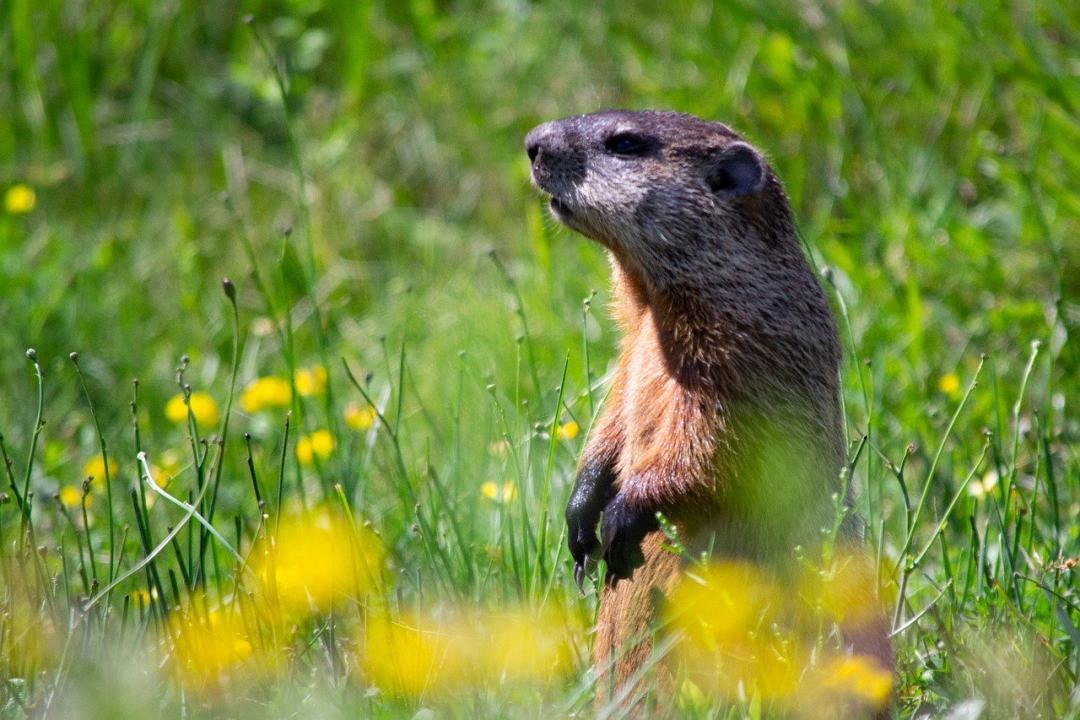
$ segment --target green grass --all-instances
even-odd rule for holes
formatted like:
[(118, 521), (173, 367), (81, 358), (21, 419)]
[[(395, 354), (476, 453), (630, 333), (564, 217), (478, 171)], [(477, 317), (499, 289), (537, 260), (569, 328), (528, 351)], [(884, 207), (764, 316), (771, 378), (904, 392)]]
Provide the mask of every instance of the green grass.
[[(597, 246), (557, 228), (528, 184), (522, 137), (539, 121), (604, 107), (671, 107), (729, 123), (765, 150), (788, 188), (804, 237), (828, 279), (846, 345), (845, 402), (859, 496), (877, 563), (901, 585), (892, 607), (900, 669), (896, 717), (943, 714), (969, 700), (985, 702), (983, 717), (1080, 717), (1080, 599), (1075, 562), (1080, 550), (1080, 91), (1080, 14), (1068, 3), (753, 3), (576, 3), (292, 2), (220, 4), (145, 1), (77, 3), (0, 1), (0, 192), (19, 182), (36, 189), (37, 208), (21, 216), (0, 211), (0, 431), (11, 471), (0, 510), (0, 705), (5, 716), (281, 715), (411, 717), (424, 707), (449, 716), (552, 715), (588, 706), (587, 635), (579, 639), (571, 672), (546, 686), (455, 699), (392, 700), (372, 689), (347, 663), (349, 612), (317, 616), (299, 625), (283, 680), (257, 682), (210, 701), (183, 693), (155, 655), (168, 609), (204, 589), (213, 599), (228, 596), (239, 571), (225, 544), (192, 520), (165, 551), (84, 614), (80, 603), (129, 570), (186, 515), (162, 501), (148, 508), (135, 454), (184, 453), (183, 470), (167, 489), (183, 501), (208, 488), (199, 506), (223, 539), (244, 554), (263, 531), (246, 450), (271, 522), (292, 504), (347, 506), (383, 538), (394, 608), (523, 604), (591, 618), (596, 597), (574, 594), (560, 520), (585, 431), (602, 402), (618, 335), (606, 311), (608, 262)], [(226, 425), (193, 428), (164, 417), (184, 355), (183, 381), (225, 403), (252, 379), (321, 364), (330, 373), (326, 393), (293, 400), (286, 445), (286, 408), (249, 416), (235, 405)], [(105, 447), (118, 472), (91, 482), (89, 514), (54, 499)], [(313, 467), (296, 462), (295, 441), (322, 427), (336, 438), (335, 452)], [(350, 429), (341, 413), (367, 394), (383, 416), (370, 432)], [(25, 610), (56, 644), (38, 659), (15, 634)], [(516, 484), (512, 503), (484, 499), (484, 482)], [(142, 612), (125, 596), (160, 583), (159, 597)], [(710, 711), (714, 717), (753, 715), (753, 702)], [(584, 430), (572, 440), (551, 435), (572, 419)], [(999, 482), (978, 499), (968, 491), (992, 474)], [(235, 306), (221, 290), (225, 276), (235, 284)]]

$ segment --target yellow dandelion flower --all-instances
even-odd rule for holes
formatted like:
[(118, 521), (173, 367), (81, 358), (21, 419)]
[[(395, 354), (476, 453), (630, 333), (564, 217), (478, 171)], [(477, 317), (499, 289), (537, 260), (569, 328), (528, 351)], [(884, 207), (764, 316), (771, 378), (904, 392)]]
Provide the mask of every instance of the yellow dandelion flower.
[(166, 405), (165, 414), (168, 420), (175, 423), (181, 423), (186, 422), (188, 415), (187, 405), (182, 394), (177, 394), (170, 398)]
[(215, 681), (225, 679), (226, 674), (249, 658), (252, 653), (252, 645), (239, 613), (230, 608), (202, 611), (193, 607), (190, 611), (174, 613), (169, 621), (173, 643), (172, 661), (182, 680), (188, 686), (198, 688)]
[(834, 659), (825, 665), (821, 673), (821, 683), (824, 688), (854, 696), (877, 707), (883, 705), (888, 699), (893, 687), (893, 674), (884, 668), (873, 658), (865, 655), (853, 655), (853, 656)]
[[(58, 495), (61, 503), (68, 508), (75, 508), (81, 506), (83, 494), (81, 488), (73, 485), (67, 485), (61, 488)], [(92, 501), (92, 496), (87, 496), (87, 502), (88, 506)]]
[(797, 639), (773, 629), (781, 617), (780, 609), (786, 594), (770, 579), (751, 565), (740, 563), (721, 563), (686, 576), (673, 593), (665, 611), (667, 620), (683, 636), (675, 651), (691, 681), (703, 691), (714, 692), (726, 697), (735, 697), (752, 690), (761, 697), (783, 699), (795, 692), (803, 663), (799, 661), (806, 654)]
[(327, 379), (327, 372), (325, 368), (320, 365), (316, 365), (306, 368), (298, 369), (295, 373), (294, 380), (297, 391), (301, 396), (308, 396), (322, 394), (325, 390)]
[(516, 486), (512, 481), (504, 482), (501, 486), (496, 483), (488, 480), (481, 485), (480, 490), (483, 497), (494, 502), (501, 503), (507, 503), (513, 500), (516, 496)]
[(580, 429), (578, 423), (575, 421), (571, 421), (559, 426), (556, 431), (556, 435), (559, 439), (572, 440), (578, 435)]
[[(83, 472), (83, 477), (98, 478), (104, 478), (106, 469), (103, 455), (99, 454), (92, 458), (84, 465)], [(119, 469), (118, 465), (115, 460), (110, 458), (108, 462), (108, 470), (110, 476), (114, 476), (118, 473)]]
[(246, 413), (255, 413), (271, 407), (288, 407), (291, 402), (291, 389), (288, 382), (282, 378), (274, 376), (259, 377), (247, 385), (242, 392), (240, 398), (240, 406)]
[(25, 214), (33, 211), (36, 206), (36, 193), (32, 188), (24, 184), (15, 184), (6, 191), (4, 199), (5, 210), (10, 214), (14, 215)]
[(258, 547), (253, 556), (253, 567), (269, 597), (277, 597), (285, 611), (302, 614), (314, 609), (325, 610), (333, 603), (345, 598), (359, 598), (378, 586), (383, 553), (382, 546), (374, 534), (329, 511), (324, 510), (308, 515), (296, 514), (284, 518), (275, 539)]
[(366, 630), (360, 666), (368, 681), (387, 693), (396, 696), (417, 697), (430, 688), (446, 690), (460, 683), (460, 678), (454, 676), (466, 667), (462, 657), (453, 657), (453, 651), (463, 646), (462, 642), (451, 642), (451, 635), (439, 627), (423, 626), (410, 616), (395, 620), (385, 615), (371, 617)]
[(322, 459), (328, 458), (336, 447), (336, 443), (331, 433), (325, 429), (321, 429), (301, 438), (297, 441), (296, 450), (297, 457), (302, 465), (310, 465), (314, 462), (316, 457)]
[[(198, 391), (191, 393), (189, 400), (191, 411), (198, 424), (205, 426), (216, 425), (220, 418), (220, 413), (217, 405), (213, 398), (206, 392)], [(166, 418), (175, 423), (186, 423), (188, 415), (188, 407), (184, 400), (183, 394), (175, 394), (166, 405), (165, 412)]]
[(540, 613), (512, 609), (493, 613), (467, 612), (442, 612), (437, 616), (408, 615), (398, 618), (384, 614), (371, 616), (364, 641), (360, 666), (369, 681), (389, 694), (401, 696), (438, 695), (466, 685), (478, 686), (533, 682), (549, 683), (573, 669), (572, 638), (579, 637), (584, 628), (553, 610)]
[(954, 400), (958, 399), (961, 395), (961, 386), (958, 374), (951, 372), (942, 376), (938, 383), (938, 390)]
[(750, 631), (757, 627), (763, 614), (783, 597), (779, 590), (751, 565), (739, 563), (718, 563), (693, 577), (687, 576), (674, 591), (669, 604), (672, 621), (686, 632), (693, 641), (712, 647), (742, 641)]
[(470, 645), (470, 649), (477, 654), (473, 661), (481, 680), (492, 682), (548, 682), (567, 672), (572, 664), (571, 637), (575, 636), (569, 623), (555, 610), (539, 613), (514, 610), (492, 614), (471, 625), (479, 630), (479, 636)]
[(377, 411), (372, 405), (362, 405), (356, 402), (352, 402), (344, 409), (344, 418), (347, 425), (356, 430), (366, 430), (371, 428), (377, 418)]

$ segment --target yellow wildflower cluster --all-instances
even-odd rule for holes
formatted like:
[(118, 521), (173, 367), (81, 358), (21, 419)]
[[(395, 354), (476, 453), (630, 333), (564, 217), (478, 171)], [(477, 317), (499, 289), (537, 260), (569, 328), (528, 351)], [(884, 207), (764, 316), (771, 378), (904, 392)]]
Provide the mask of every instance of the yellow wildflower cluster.
[(358, 430), (367, 430), (371, 428), (378, 416), (375, 408), (368, 404), (362, 405), (353, 401), (347, 405), (343, 414), (346, 424), (351, 428)]
[(211, 684), (217, 684), (228, 680), (230, 672), (236, 669), (252, 655), (252, 642), (237, 608), (228, 606), (215, 609), (207, 609), (204, 602), (193, 602), (190, 608), (174, 612), (170, 617), (169, 628), (173, 646), (172, 665), (184, 684), (194, 688), (201, 688)]
[(299, 396), (310, 396), (322, 394), (325, 390), (327, 379), (327, 371), (319, 365), (297, 369), (293, 377), (293, 385), (285, 378), (278, 376), (265, 376), (257, 378), (248, 384), (240, 394), (240, 408), (248, 413), (256, 413), (271, 408), (289, 407), (292, 401), (292, 389), (294, 384)]
[(252, 566), (267, 598), (277, 602), (289, 615), (326, 610), (334, 603), (347, 598), (360, 598), (379, 587), (384, 553), (381, 544), (373, 533), (327, 510), (320, 510), (307, 514), (291, 515), (283, 519), (276, 535), (257, 545), (252, 556)]
[(332, 434), (327, 429), (320, 429), (298, 439), (296, 446), (296, 454), (299, 461), (302, 465), (310, 465), (314, 463), (316, 458), (323, 460), (331, 455), (336, 446), (336, 442)]
[(666, 618), (681, 639), (674, 652), (685, 679), (679, 693), (680, 701), (695, 705), (715, 698), (725, 700), (753, 697), (798, 709), (799, 717), (828, 717), (882, 708), (893, 688), (892, 672), (870, 655), (848, 655), (821, 645), (821, 630), (836, 624), (850, 632), (882, 620), (876, 597), (876, 579), (869, 561), (855, 554), (837, 557), (826, 569), (797, 578), (772, 577), (760, 568), (744, 563), (721, 563), (688, 575), (672, 594), (666, 606)]
[(492, 481), (487, 481), (482, 484), (480, 490), (482, 495), (487, 499), (497, 503), (507, 503), (513, 500), (516, 496), (516, 487), (514, 483), (509, 481), (505, 482), (500, 485)]
[(326, 369), (319, 365), (298, 369), (294, 375), (294, 381), (298, 394), (302, 396), (310, 396), (322, 394), (325, 390), (328, 375)]
[(220, 419), (220, 412), (214, 398), (207, 393), (202, 391), (192, 392), (186, 403), (183, 394), (176, 394), (166, 403), (165, 414), (169, 421), (180, 424), (187, 422), (189, 405), (192, 414), (199, 425), (206, 426), (216, 425)]
[(257, 413), (267, 408), (278, 407), (288, 407), (291, 402), (291, 388), (288, 382), (280, 377), (272, 376), (258, 378), (247, 385), (241, 393), (240, 398), (240, 408), (247, 413)]
[(388, 694), (411, 697), (429, 694), (447, 694), (464, 688), (506, 683), (551, 682), (572, 669), (574, 638), (580, 638), (584, 630), (581, 624), (553, 610), (541, 612), (510, 610), (492, 613), (470, 612), (446, 612), (439, 615), (411, 615), (395, 618), (385, 614), (373, 615), (366, 629), (360, 666), (366, 680)]

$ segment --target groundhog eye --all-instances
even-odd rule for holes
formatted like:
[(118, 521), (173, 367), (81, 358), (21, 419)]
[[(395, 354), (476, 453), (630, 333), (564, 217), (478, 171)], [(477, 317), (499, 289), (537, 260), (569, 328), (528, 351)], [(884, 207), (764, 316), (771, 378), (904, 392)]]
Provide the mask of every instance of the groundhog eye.
[(605, 142), (605, 149), (612, 154), (627, 156), (637, 156), (644, 155), (649, 149), (651, 144), (647, 138), (631, 133), (618, 133), (609, 137)]

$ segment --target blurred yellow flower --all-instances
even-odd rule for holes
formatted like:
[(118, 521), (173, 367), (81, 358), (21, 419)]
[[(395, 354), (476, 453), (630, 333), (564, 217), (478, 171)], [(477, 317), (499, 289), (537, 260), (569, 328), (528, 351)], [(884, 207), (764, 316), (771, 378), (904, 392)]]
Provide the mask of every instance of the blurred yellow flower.
[(294, 380), (297, 391), (301, 396), (308, 396), (322, 394), (325, 390), (327, 379), (327, 372), (325, 368), (320, 365), (316, 365), (306, 368), (298, 369), (295, 373)]
[(360, 666), (369, 681), (391, 695), (416, 697), (422, 694), (448, 693), (467, 685), (478, 686), (531, 682), (549, 683), (572, 669), (572, 638), (585, 631), (554, 610), (535, 612), (524, 610), (507, 610), (493, 613), (472, 612), (443, 612), (431, 616), (407, 615), (397, 619), (385, 613), (371, 616), (364, 640)]
[(729, 643), (741, 642), (749, 632), (757, 628), (765, 615), (785, 596), (751, 564), (728, 562), (714, 564), (694, 576), (686, 576), (671, 596), (668, 612), (673, 623), (685, 632), (690, 641), (713, 648)]
[(670, 628), (681, 637), (674, 650), (687, 691), (678, 700), (684, 707), (702, 706), (702, 698), (746, 699), (755, 697), (799, 710), (798, 717), (846, 717), (844, 709), (851, 703), (882, 705), (892, 690), (893, 675), (868, 656), (825, 655), (835, 624), (842, 624), (845, 630), (858, 632), (865, 623), (878, 622), (884, 618), (877, 598), (877, 580), (872, 559), (865, 553), (839, 554), (825, 570), (792, 577), (744, 563), (718, 563), (702, 570), (691, 568), (672, 594), (664, 612)]
[[(83, 471), (83, 476), (91, 478), (104, 478), (106, 469), (103, 455), (99, 454), (90, 459), (84, 466)], [(110, 477), (116, 475), (119, 469), (118, 465), (111, 457), (108, 462), (108, 469)]]
[(374, 534), (327, 510), (306, 514), (294, 514), (284, 518), (275, 539), (261, 543), (253, 554), (252, 566), (268, 596), (276, 598), (287, 612), (303, 614), (311, 610), (326, 610), (333, 603), (345, 598), (360, 598), (378, 586), (383, 555), (382, 546)]
[[(216, 425), (220, 418), (219, 408), (213, 398), (206, 392), (199, 391), (191, 393), (189, 400), (191, 411), (198, 423), (204, 425)], [(166, 418), (175, 423), (185, 423), (188, 416), (188, 407), (185, 403), (183, 394), (175, 394), (168, 402), (165, 409)]]
[(864, 655), (855, 655), (847, 657), (836, 658), (827, 663), (821, 670), (820, 681), (824, 688), (854, 696), (877, 707), (882, 706), (889, 698), (893, 685), (893, 676), (891, 672), (882, 668), (874, 658)]
[(883, 612), (878, 598), (876, 573), (871, 559), (866, 555), (855, 553), (844, 553), (837, 555), (830, 567), (818, 573), (808, 573), (804, 576), (801, 589), (803, 598), (811, 607), (822, 610), (830, 620), (843, 624), (849, 628), (855, 628), (880, 620)]
[(773, 625), (783, 616), (779, 611), (786, 595), (775, 583), (749, 564), (729, 562), (713, 565), (694, 575), (687, 575), (673, 593), (665, 611), (672, 628), (683, 636), (676, 648), (676, 655), (689, 672), (689, 679), (700, 689), (707, 689), (729, 698), (753, 691), (762, 698), (784, 698), (796, 691), (804, 652), (795, 638), (776, 634)]
[(492, 481), (487, 481), (482, 484), (480, 490), (482, 495), (489, 500), (499, 503), (507, 503), (513, 500), (516, 496), (516, 486), (512, 481), (504, 482), (501, 486)]
[(24, 588), (20, 591), (13, 584), (5, 588), (5, 601), (3, 613), (4, 639), (4, 651), (0, 659), (0, 675), (5, 678), (22, 677), (46, 667), (54, 667), (60, 656), (60, 641), (64, 634), (58, 634), (50, 612), (43, 612), (41, 607), (32, 600), (34, 596)]
[(198, 688), (208, 683), (226, 679), (226, 673), (249, 658), (252, 653), (252, 644), (238, 611), (232, 608), (208, 610), (198, 607), (199, 603), (193, 603), (189, 610), (174, 612), (170, 617), (169, 625), (173, 642), (172, 661), (184, 684)]
[(580, 427), (576, 421), (571, 421), (559, 426), (556, 431), (556, 435), (559, 439), (572, 440), (578, 435)]
[(473, 663), (487, 680), (519, 682), (534, 681), (551, 681), (569, 669), (573, 660), (569, 641), (573, 633), (567, 633), (571, 625), (555, 609), (546, 612), (510, 611), (496, 613), (484, 618), (478, 625), (482, 634), (472, 645), (472, 651), (478, 654)]
[(357, 430), (366, 430), (371, 428), (377, 418), (377, 411), (372, 405), (362, 405), (356, 402), (352, 402), (344, 409), (344, 418), (348, 426)]
[(961, 396), (961, 387), (959, 378), (956, 373), (951, 372), (942, 376), (938, 383), (938, 390), (955, 400)]
[(288, 407), (291, 402), (291, 389), (289, 383), (280, 377), (272, 376), (258, 378), (247, 385), (242, 392), (240, 398), (240, 406), (245, 412), (254, 413), (270, 407)]
[(5, 210), (11, 215), (25, 214), (33, 211), (36, 206), (36, 193), (32, 188), (24, 184), (17, 184), (12, 186), (6, 191), (4, 199)]
[(298, 459), (302, 465), (309, 465), (313, 463), (316, 457), (324, 459), (330, 456), (336, 445), (335, 441), (331, 433), (325, 429), (319, 429), (307, 436), (303, 436), (297, 441), (296, 454)]
[[(81, 488), (73, 485), (66, 485), (60, 489), (58, 494), (61, 503), (68, 508), (73, 508), (81, 506), (83, 492)], [(87, 505), (92, 504), (92, 495), (87, 495)]]
[(459, 640), (451, 642), (451, 635), (437, 628), (420, 627), (415, 619), (407, 617), (396, 621), (383, 614), (372, 616), (365, 631), (361, 667), (368, 681), (391, 695), (417, 697), (431, 686), (445, 690), (450, 683), (457, 684), (461, 679), (454, 674), (464, 669), (463, 657), (452, 657), (451, 651), (459, 649), (463, 643)]

